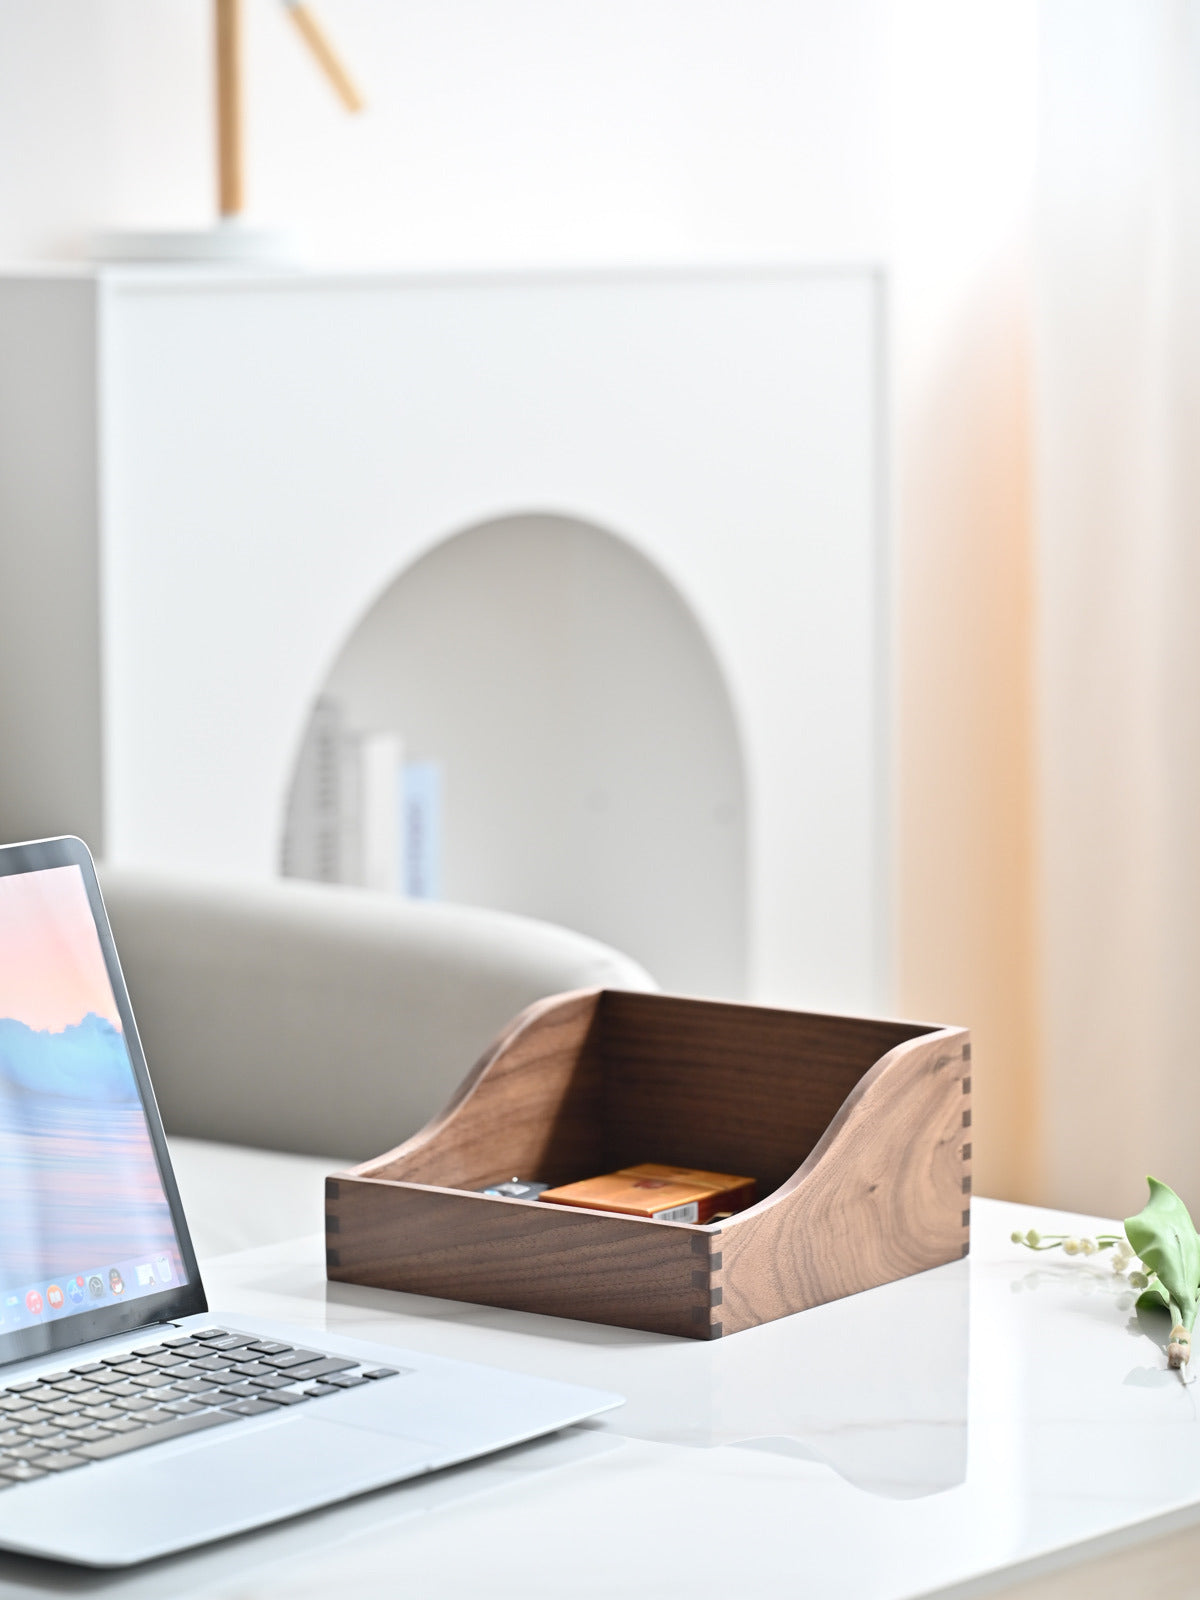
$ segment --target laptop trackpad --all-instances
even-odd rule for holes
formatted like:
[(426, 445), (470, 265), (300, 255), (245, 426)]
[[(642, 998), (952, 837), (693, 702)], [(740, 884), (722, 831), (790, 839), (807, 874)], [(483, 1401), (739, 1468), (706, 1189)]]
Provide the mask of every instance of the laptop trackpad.
[(119, 1565), (226, 1536), (273, 1519), (282, 1518), (429, 1470), (433, 1451), (428, 1443), (307, 1415), (290, 1415), (269, 1426), (243, 1433), (236, 1426), (193, 1438), (185, 1446), (164, 1446), (66, 1474), (46, 1486), (47, 1494), (25, 1492), (20, 1497), (19, 1527), (9, 1527), (0, 1501), (0, 1539), (16, 1547), (95, 1565)]

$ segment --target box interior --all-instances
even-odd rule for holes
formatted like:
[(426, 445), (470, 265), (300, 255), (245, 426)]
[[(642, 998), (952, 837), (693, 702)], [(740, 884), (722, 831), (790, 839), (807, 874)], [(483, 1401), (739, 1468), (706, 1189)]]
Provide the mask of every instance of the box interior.
[(850, 1018), (605, 990), (574, 1032), (548, 1030), (543, 1054), (515, 1063), (506, 1083), (496, 1061), (494, 1080), (462, 1104), (455, 1118), (421, 1148), (369, 1166), (372, 1177), (471, 1190), (512, 1177), (562, 1184), (649, 1160), (753, 1177), (760, 1200), (782, 1185), (805, 1160), (856, 1083), (882, 1056), (901, 1043), (936, 1030), (930, 1025)]

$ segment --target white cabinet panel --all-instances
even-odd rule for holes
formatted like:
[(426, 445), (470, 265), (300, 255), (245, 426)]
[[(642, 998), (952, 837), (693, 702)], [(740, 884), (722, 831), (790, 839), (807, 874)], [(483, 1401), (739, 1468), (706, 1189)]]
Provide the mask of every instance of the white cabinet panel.
[[(654, 566), (692, 614), (724, 679), (739, 734), (746, 810), (745, 912), (749, 990), (758, 998), (852, 1008), (884, 1003), (887, 983), (886, 642), (880, 452), (881, 282), (867, 269), (424, 278), (393, 276), (283, 277), (106, 269), (56, 281), (34, 306), (18, 279), (0, 280), (0, 348), (20, 347), (1, 386), (3, 431), (12, 434), (26, 388), (39, 382), (39, 342), (60, 351), (32, 431), (42, 434), (70, 411), (74, 440), (63, 468), (78, 503), (55, 508), (58, 544), (43, 539), (43, 517), (18, 482), (48, 448), (1, 453), (5, 559), (14, 575), (0, 596), (3, 629), (27, 636), (29, 597), (52, 587), (47, 562), (99, 562), (99, 582), (85, 580), (99, 637), (102, 692), (7, 670), (0, 691), (1, 756), (0, 825), (9, 834), (79, 823), (112, 859), (268, 875), (276, 870), (284, 794), (307, 709), (360, 621), (407, 568), (453, 534), (515, 516), (558, 516), (606, 530)], [(40, 700), (80, 747), (77, 798), (60, 804), (62, 740), (42, 727)], [(61, 307), (74, 296), (93, 310), (66, 328)], [(620, 729), (606, 728), (607, 761), (620, 762)], [(97, 646), (82, 635), (66, 647), (86, 654)], [(492, 652), (478, 671), (503, 671)]]

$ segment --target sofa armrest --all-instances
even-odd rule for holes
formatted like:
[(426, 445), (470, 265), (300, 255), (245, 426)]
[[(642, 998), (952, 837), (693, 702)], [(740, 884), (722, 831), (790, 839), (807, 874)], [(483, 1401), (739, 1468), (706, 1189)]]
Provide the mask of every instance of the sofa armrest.
[(233, 883), (140, 869), (101, 867), (101, 883), (165, 1127), (169, 1133), (266, 1148), (364, 1158), (397, 1144), (440, 1109), (496, 1032), (527, 1004), (548, 994), (584, 987), (651, 989), (656, 985), (635, 961), (587, 937), (532, 919), (475, 908), (409, 901), (363, 890), (293, 882)]

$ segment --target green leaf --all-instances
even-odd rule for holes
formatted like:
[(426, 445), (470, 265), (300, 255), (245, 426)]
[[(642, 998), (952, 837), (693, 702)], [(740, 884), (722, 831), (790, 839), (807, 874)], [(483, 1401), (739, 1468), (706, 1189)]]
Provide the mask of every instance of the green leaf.
[[(1131, 1246), (1147, 1268), (1156, 1274), (1174, 1318), (1190, 1331), (1194, 1329), (1197, 1313), (1197, 1298), (1200, 1291), (1200, 1238), (1182, 1201), (1169, 1187), (1149, 1177), (1150, 1199), (1139, 1215), (1125, 1220), (1125, 1230)], [(1153, 1284), (1143, 1295), (1151, 1295)]]
[(1171, 1310), (1169, 1297), (1156, 1277), (1139, 1295), (1135, 1304), (1137, 1310), (1161, 1310), (1169, 1314)]

